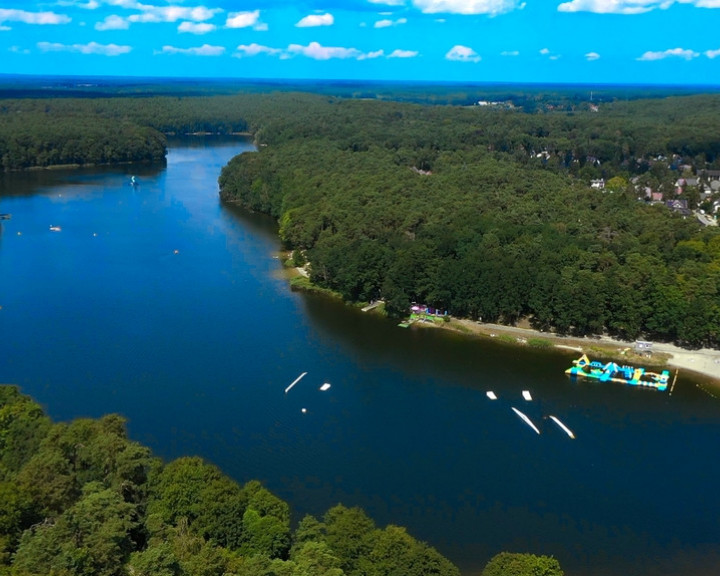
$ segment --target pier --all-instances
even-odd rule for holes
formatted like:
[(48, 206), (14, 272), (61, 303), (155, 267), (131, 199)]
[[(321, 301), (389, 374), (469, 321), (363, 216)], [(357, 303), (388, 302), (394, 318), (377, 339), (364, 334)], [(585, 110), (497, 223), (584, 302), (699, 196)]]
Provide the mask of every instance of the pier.
[(362, 312), (367, 312), (372, 310), (378, 307), (383, 304), (384, 304), (384, 300), (377, 300), (362, 308)]

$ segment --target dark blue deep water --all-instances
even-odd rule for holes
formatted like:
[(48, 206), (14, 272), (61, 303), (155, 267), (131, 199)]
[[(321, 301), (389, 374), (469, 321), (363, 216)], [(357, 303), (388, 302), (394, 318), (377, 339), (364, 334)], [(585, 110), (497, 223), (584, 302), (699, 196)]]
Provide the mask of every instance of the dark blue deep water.
[[(556, 555), (568, 576), (720, 574), (720, 457), (720, 404), (682, 373), (673, 396), (611, 384), (574, 383), (563, 374), (572, 357), (562, 353), (533, 351), (431, 330), (401, 329), (391, 322), (327, 300), (291, 292), (276, 256), (279, 247), (273, 222), (220, 204), (216, 182), (222, 165), (251, 144), (237, 140), (197, 139), (173, 143), (166, 167), (37, 172), (0, 175), (0, 212), (13, 214), (0, 228), (0, 382), (18, 384), (59, 420), (117, 412), (128, 417), (130, 435), (167, 459), (198, 453), (241, 482), (257, 478), (290, 503), (296, 520), (306, 513), (319, 515), (336, 503), (363, 506), (379, 525), (399, 524), (440, 550), (469, 574), (477, 574), (492, 555), (503, 550)], [(542, 429), (539, 437), (510, 410), (512, 405), (524, 411)], [(572, 441), (546, 417), (552, 414), (562, 419), (578, 436)], [(308, 374), (287, 395), (283, 391), (302, 371)], [(523, 389), (532, 391), (534, 402), (522, 400)], [(486, 398), (489, 388), (499, 395), (495, 403)], [(333, 385), (326, 393), (317, 390), (324, 381)], [(138, 177), (139, 186), (130, 187), (130, 175)]]

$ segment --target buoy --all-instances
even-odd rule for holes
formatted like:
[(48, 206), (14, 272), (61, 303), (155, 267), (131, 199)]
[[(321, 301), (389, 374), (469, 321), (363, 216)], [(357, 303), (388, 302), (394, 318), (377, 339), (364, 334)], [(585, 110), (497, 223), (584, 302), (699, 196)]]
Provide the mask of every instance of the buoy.
[(301, 411), (302, 413), (306, 413), (307, 411), (307, 409), (306, 408), (302, 408)]

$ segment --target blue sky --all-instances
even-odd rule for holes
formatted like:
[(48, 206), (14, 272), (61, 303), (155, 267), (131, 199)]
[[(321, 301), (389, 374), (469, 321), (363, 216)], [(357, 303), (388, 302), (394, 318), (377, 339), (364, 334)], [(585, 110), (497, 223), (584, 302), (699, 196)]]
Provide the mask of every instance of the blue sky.
[(0, 0), (0, 73), (190, 77), (352, 79), (494, 82), (561, 82), (701, 85), (720, 84), (720, 0), (231, 0), (51, 0), (44, 2)]

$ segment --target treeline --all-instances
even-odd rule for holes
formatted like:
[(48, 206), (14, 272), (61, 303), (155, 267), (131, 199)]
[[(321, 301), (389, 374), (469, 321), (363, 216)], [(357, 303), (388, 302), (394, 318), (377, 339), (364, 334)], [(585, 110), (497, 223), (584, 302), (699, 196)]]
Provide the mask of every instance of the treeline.
[[(0, 386), (0, 575), (147, 576), (361, 576), (459, 576), (458, 569), (434, 549), (410, 536), (404, 528), (392, 525), (379, 529), (361, 509), (335, 505), (321, 519), (307, 515), (292, 530), (289, 506), (254, 480), (241, 486), (198, 457), (185, 457), (166, 464), (151, 455), (149, 449), (127, 438), (124, 419), (113, 414), (97, 420), (81, 419), (68, 423), (52, 423), (37, 404), (10, 386)], [(536, 559), (522, 555), (521, 560), (531, 566)]]
[[(294, 92), (252, 92), (206, 96), (179, 95), (70, 98), (25, 98), (0, 100), (0, 157), (4, 170), (60, 164), (113, 163), (131, 161), (154, 161), (165, 155), (164, 134), (221, 133), (252, 132), (260, 142), (275, 143), (298, 137), (331, 139), (339, 145), (358, 150), (377, 144), (395, 152), (400, 148), (414, 150), (420, 164), (430, 167), (440, 151), (485, 147), (488, 151), (507, 154), (522, 164), (539, 164), (554, 170), (563, 170), (587, 180), (618, 175), (648, 174), (650, 184), (665, 183), (672, 175), (654, 160), (659, 156), (678, 156), (700, 168), (720, 167), (718, 138), (720, 96), (706, 95), (628, 101), (613, 99), (608, 92), (598, 114), (590, 111), (593, 103), (581, 100), (581, 95), (570, 91), (490, 91), (489, 95), (504, 99), (499, 107), (420, 105), (363, 99), (363, 90), (339, 86), (337, 91), (353, 95), (349, 98)], [(407, 98), (401, 89), (371, 93), (372, 98)], [(452, 96), (438, 90), (452, 101), (474, 102), (473, 94), (463, 93)], [(424, 93), (429, 102), (436, 102), (435, 93), (428, 87)], [(517, 106), (508, 110), (504, 104)]]
[[(309, 259), (312, 282), (337, 291), (350, 302), (385, 298), (390, 313), (405, 315), (412, 302), (424, 303), (459, 316), (512, 323), (527, 317), (535, 327), (580, 335), (606, 333), (629, 339), (644, 337), (695, 346), (720, 344), (720, 237), (714, 228), (701, 229), (698, 223), (671, 213), (667, 208), (639, 202), (631, 180), (636, 175), (669, 186), (681, 173), (672, 162), (691, 162), (699, 169), (717, 167), (720, 97), (700, 96), (653, 101), (615, 102), (598, 112), (525, 114), (517, 111), (482, 108), (432, 107), (393, 103), (279, 95), (275, 107), (255, 122), (259, 152), (242, 154), (229, 164), (220, 177), (222, 198), (277, 217), (283, 242), (294, 250), (296, 264)], [(589, 189), (589, 177), (612, 178), (613, 187), (604, 191)]]
[(230, 133), (247, 129), (245, 121), (236, 114), (228, 113), (234, 108), (221, 98), (200, 98), (190, 99), (159, 97), (155, 98), (61, 99), (34, 99), (0, 100), (0, 165), (4, 171), (58, 165), (114, 164), (130, 162), (143, 162), (152, 163), (164, 161), (167, 150), (166, 134), (195, 132)]

